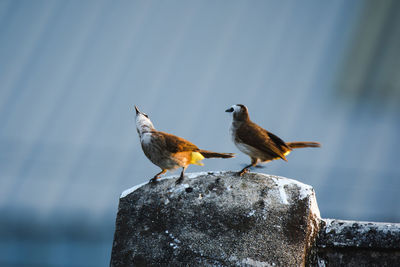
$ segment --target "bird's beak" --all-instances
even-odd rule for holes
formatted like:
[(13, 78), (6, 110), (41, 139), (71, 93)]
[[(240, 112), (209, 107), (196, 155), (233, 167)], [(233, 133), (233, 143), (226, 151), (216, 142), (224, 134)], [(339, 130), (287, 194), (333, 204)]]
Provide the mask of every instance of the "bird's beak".
[(134, 108), (135, 106), (136, 114), (137, 114), (141, 113), (135, 104)]
[(224, 111), (226, 112), (230, 112), (230, 113), (234, 111), (234, 109), (232, 107)]

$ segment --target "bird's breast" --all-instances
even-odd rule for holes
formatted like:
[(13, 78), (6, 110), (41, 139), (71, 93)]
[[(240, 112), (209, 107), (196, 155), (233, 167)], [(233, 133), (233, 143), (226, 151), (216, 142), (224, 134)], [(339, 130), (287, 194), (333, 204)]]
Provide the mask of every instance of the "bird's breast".
[(230, 132), (231, 138), (234, 143), (237, 141), (235, 141), (236, 139), (236, 132), (238, 128), (238, 127), (237, 123), (233, 122), (232, 123), (230, 127)]
[(172, 169), (180, 166), (179, 162), (173, 158), (173, 155), (169, 152), (165, 146), (165, 142), (156, 135), (149, 133), (144, 133), (141, 137), (141, 145), (144, 153), (151, 162), (163, 169)]
[(237, 148), (242, 152), (246, 154), (251, 156), (255, 156), (261, 153), (255, 148), (239, 141), (237, 140), (234, 141), (234, 142)]
[(143, 151), (148, 158), (154, 163), (159, 161), (161, 160), (160, 158), (164, 152), (165, 149), (162, 146), (162, 142), (155, 137), (150, 133), (144, 133), (141, 137), (141, 144)]
[(151, 144), (152, 140), (152, 134), (150, 133), (144, 133), (143, 135), (142, 133), (141, 139), (141, 143), (142, 145), (146, 145), (146, 146)]

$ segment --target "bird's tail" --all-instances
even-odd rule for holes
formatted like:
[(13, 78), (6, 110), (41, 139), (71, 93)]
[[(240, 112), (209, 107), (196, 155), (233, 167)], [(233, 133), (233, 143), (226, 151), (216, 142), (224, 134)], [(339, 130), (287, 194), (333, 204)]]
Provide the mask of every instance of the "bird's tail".
[(233, 153), (221, 153), (215, 152), (204, 150), (200, 150), (199, 152), (206, 158), (231, 158), (235, 156), (235, 154)]
[(287, 145), (292, 149), (308, 147), (320, 147), (321, 145), (320, 143), (316, 142), (289, 142), (285, 144)]

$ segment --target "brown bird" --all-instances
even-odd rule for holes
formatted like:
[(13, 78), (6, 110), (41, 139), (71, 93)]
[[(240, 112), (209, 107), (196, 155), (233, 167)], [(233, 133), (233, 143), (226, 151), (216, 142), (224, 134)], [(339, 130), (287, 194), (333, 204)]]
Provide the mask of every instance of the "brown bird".
[(239, 173), (240, 176), (249, 170), (250, 167), (256, 166), (258, 162), (267, 162), (278, 159), (282, 159), (287, 161), (286, 157), (293, 149), (307, 147), (320, 147), (320, 143), (316, 142), (289, 142), (287, 143), (275, 135), (269, 132), (250, 120), (247, 107), (241, 104), (236, 104), (225, 111), (228, 112), (233, 113), (233, 121), (230, 129), (233, 141), (240, 151), (248, 155), (251, 159), (251, 164), (243, 168)]
[(180, 177), (176, 182), (177, 184), (182, 182), (184, 178), (184, 171), (190, 164), (203, 165), (201, 161), (205, 158), (230, 158), (234, 157), (234, 153), (220, 153), (199, 149), (197, 146), (186, 140), (177, 136), (156, 130), (149, 118), (145, 113), (140, 112), (138, 108), (135, 105), (136, 115), (136, 127), (139, 135), (142, 148), (144, 153), (150, 161), (161, 168), (161, 172), (157, 173), (149, 182), (154, 182), (163, 174), (168, 170), (172, 170), (182, 166), (182, 171)]

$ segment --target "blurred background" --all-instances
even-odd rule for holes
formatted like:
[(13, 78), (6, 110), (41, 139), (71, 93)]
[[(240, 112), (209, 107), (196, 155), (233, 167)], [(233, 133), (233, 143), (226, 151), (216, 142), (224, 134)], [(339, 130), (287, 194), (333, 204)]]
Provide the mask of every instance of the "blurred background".
[[(239, 152), (230, 139), (229, 130), (232, 117), (223, 110), (238, 102), (248, 106), (252, 120), (287, 141), (320, 141), (323, 148), (297, 150), (288, 157), (289, 162), (276, 161), (254, 171), (289, 177), (315, 187), (322, 218), (400, 222), (400, 173), (398, 152), (400, 145), (400, 1), (349, 1), (345, 0), (329, 1), (309, 0), (301, 1), (13, 1), (0, 0), (0, 266), (105, 266), (109, 264), (115, 220), (120, 192), (146, 181), (159, 171), (142, 153), (134, 123), (134, 104), (150, 116), (156, 128), (186, 138), (202, 148), (223, 152)], [(205, 167), (191, 166), (186, 172), (221, 170), (239, 170), (251, 160), (240, 152), (234, 160), (205, 160)]]

